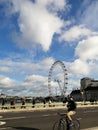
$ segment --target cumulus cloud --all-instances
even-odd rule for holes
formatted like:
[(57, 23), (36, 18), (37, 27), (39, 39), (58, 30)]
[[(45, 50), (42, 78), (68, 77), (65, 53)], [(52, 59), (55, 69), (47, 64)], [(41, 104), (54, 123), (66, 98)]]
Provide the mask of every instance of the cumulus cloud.
[(25, 82), (31, 82), (36, 83), (37, 82), (38, 83), (43, 82), (43, 84), (46, 80), (47, 82), (47, 78), (43, 76), (39, 75), (32, 75), (30, 76), (29, 76), (25, 78)]
[(9, 0), (11, 12), (11, 15), (18, 14), (17, 16), (18, 16), (16, 20), (17, 20), (17, 23), (19, 32), (13, 33), (13, 40), (18, 43), (18, 46), (22, 48), (31, 48), (36, 46), (41, 46), (44, 51), (48, 51), (51, 45), (53, 37), (55, 33), (60, 33), (61, 28), (64, 26), (64, 21), (59, 17), (57, 12), (67, 8), (67, 4), (66, 0), (45, 0), (47, 1), (38, 0), (34, 2), (33, 2), (30, 0), (15, 0), (13, 1)]
[(39, 65), (42, 69), (43, 67), (45, 71), (46, 70), (48, 69), (49, 70), (51, 66), (55, 61), (55, 59), (51, 57), (47, 57), (49, 58), (46, 58), (39, 62)]
[(90, 68), (88, 64), (84, 61), (83, 61), (80, 59), (76, 59), (75, 61), (70, 64), (69, 68), (69, 72), (71, 72), (73, 76), (74, 75), (78, 76), (83, 75), (88, 75), (90, 72)]
[(0, 88), (11, 88), (15, 87), (15, 86), (18, 82), (17, 81), (5, 76), (0, 75)]
[[(82, 11), (79, 15), (80, 19), (79, 21), (83, 24), (87, 25), (85, 26), (93, 30), (98, 31), (98, 22), (95, 21), (98, 19), (98, 1), (94, 0), (96, 1), (85, 1), (83, 2)], [(86, 9), (85, 7), (86, 4)]]
[(74, 89), (72, 90), (76, 89), (79, 89), (80, 87), (80, 79), (76, 80), (75, 79), (71, 79), (70, 81), (69, 79), (69, 90), (73, 91), (71, 90)]
[(7, 73), (11, 72), (11, 69), (10, 68), (5, 66), (5, 67), (0, 65), (1, 66), (0, 69), (1, 72)]
[(76, 59), (72, 62), (68, 64), (69, 75), (70, 77), (74, 77), (75, 74), (77, 77), (86, 76), (96, 75), (98, 73), (94, 72), (94, 68), (96, 68), (96, 70), (98, 69), (97, 65), (98, 61), (98, 36), (90, 36), (85, 39), (80, 41), (79, 42), (76, 47), (75, 50), (75, 55)]
[(94, 34), (92, 31), (82, 25), (78, 25), (80, 26), (76, 25), (74, 26), (73, 26), (68, 30), (63, 33), (60, 39), (66, 41), (71, 42), (72, 41), (79, 40), (81, 38), (86, 37), (92, 34)]
[[(98, 50), (97, 52), (98, 48), (98, 36), (90, 36), (85, 39), (80, 41), (77, 45), (75, 50), (75, 54), (76, 58), (73, 62), (69, 62), (68, 64), (68, 68), (69, 76), (72, 80), (72, 78), (76, 81), (78, 81), (74, 78), (78, 77), (76, 78), (81, 78), (86, 76), (95, 77), (96, 77), (96, 76), (98, 72), (97, 69), (98, 71), (98, 65), (97, 67), (98, 61)], [(96, 69), (96, 73), (95, 71)]]
[(27, 75), (38, 74), (42, 74), (42, 71), (45, 75), (47, 74), (48, 75), (49, 70), (51, 66), (54, 62), (55, 60), (51, 57), (43, 59), (42, 60), (35, 63), (32, 63), (32, 60), (27, 60), (29, 59), (25, 57), (25, 60), (23, 59), (17, 61), (16, 59), (16, 61), (11, 58), (7, 59), (6, 58), (1, 60), (0, 61), (0, 68), (1, 68), (0, 72), (5, 73), (11, 74), (15, 76), (18, 76), (20, 73), (20, 76), (24, 76), (23, 77)]
[[(5, 76), (0, 76), (0, 88), (2, 91), (0, 92), (8, 93), (13, 95), (14, 94), (19, 95), (23, 94), (23, 96), (25, 92), (27, 92), (26, 95), (33, 94), (31, 95), (35, 95), (39, 92), (40, 94), (44, 93), (48, 94), (48, 76), (49, 70), (51, 66), (54, 62), (54, 59), (50, 57), (50, 58), (43, 59), (42, 61), (39, 61), (35, 63), (32, 63), (32, 59), (31, 61), (27, 59), (23, 60), (24, 59), (16, 61), (12, 59), (4, 59), (0, 60), (0, 65), (4, 67), (5, 68), (6, 66), (9, 71), (5, 71), (5, 69), (0, 70), (0, 74), (1, 73), (9, 75), (9, 77)], [(14, 77), (18, 77), (17, 76), (21, 79), (20, 83), (18, 80), (19, 79), (15, 80), (11, 78), (10, 79), (10, 75)], [(20, 90), (21, 92), (21, 93), (19, 92)], [(10, 90), (7, 90), (8, 89)]]
[(98, 36), (91, 36), (93, 37), (89, 37), (85, 40), (80, 41), (76, 48), (75, 55), (79, 57), (80, 59), (85, 60), (95, 60), (93, 59), (98, 60)]
[(62, 9), (66, 8), (67, 4), (67, 1), (65, 0), (59, 0), (61, 1), (57, 0), (44, 0), (46, 1), (40, 0), (35, 1), (40, 5), (48, 8), (48, 10), (55, 12), (54, 11), (56, 12), (60, 10), (64, 10)]

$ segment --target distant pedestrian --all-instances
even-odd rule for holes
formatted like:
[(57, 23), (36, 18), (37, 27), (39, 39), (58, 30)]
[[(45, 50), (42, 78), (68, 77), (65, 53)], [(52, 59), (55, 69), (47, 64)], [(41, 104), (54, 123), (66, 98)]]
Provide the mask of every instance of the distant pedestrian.
[(6, 105), (5, 104), (5, 100), (6, 99), (2, 98), (2, 106)]
[[(5, 98), (2, 98), (2, 109), (5, 109)], [(0, 121), (0, 125), (3, 125), (7, 123), (3, 121)], [(0, 116), (1, 119), (3, 116)]]
[(47, 100), (43, 99), (44, 108), (46, 105), (46, 101)]
[(52, 102), (49, 98), (49, 108), (50, 106), (51, 108)]
[(32, 103), (33, 107), (32, 105), (33, 109), (35, 106), (35, 99), (33, 98)]
[(25, 104), (26, 102), (24, 98), (21, 99), (22, 104), (21, 108), (26, 108)]
[(15, 99), (11, 99), (10, 106), (11, 104), (11, 108), (15, 109)]
[(2, 109), (6, 108), (5, 107), (5, 100), (6, 99), (2, 98)]
[(22, 99), (22, 105), (25, 105), (25, 99)]

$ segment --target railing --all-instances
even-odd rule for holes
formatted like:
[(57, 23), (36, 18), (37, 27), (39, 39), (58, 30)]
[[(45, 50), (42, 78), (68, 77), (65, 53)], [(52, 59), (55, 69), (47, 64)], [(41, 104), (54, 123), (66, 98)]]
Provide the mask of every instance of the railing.
[[(7, 104), (3, 105), (0, 104), (0, 110), (5, 110), (8, 109), (6, 110), (14, 109), (12, 110), (17, 109), (30, 109), (37, 108), (35, 109), (46, 108), (55, 108), (53, 107), (57, 108), (61, 108), (59, 107), (66, 108), (66, 104), (65, 104), (61, 102), (57, 103), (59, 102), (55, 102), (50, 104), (48, 103), (45, 104), (41, 103), (37, 103), (34, 105), (31, 104), (33, 103), (27, 103), (24, 105), (19, 104), (17, 103), (14, 105)], [(96, 105), (98, 106), (98, 102), (94, 103), (93, 104), (89, 102), (85, 102), (85, 104), (82, 102), (75, 102), (77, 103), (77, 107), (85, 106), (89, 106)]]

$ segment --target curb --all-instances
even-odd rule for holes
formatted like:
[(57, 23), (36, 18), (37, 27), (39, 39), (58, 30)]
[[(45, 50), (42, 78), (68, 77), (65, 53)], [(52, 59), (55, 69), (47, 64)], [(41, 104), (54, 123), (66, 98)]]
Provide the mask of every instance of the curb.
[(98, 127), (94, 127), (90, 128), (82, 129), (83, 130), (98, 130)]

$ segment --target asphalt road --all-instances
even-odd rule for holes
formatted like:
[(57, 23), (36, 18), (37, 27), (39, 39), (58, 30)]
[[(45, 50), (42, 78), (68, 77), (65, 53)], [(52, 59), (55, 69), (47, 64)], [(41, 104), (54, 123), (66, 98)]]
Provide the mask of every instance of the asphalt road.
[[(2, 121), (6, 121), (6, 124), (2, 126), (0, 126), (0, 130), (52, 130), (52, 127), (54, 123), (59, 117), (57, 114), (58, 111), (64, 112), (64, 109), (58, 109), (60, 110), (54, 109), (56, 110), (50, 110), (38, 111), (34, 111), (18, 112), (0, 113), (3, 117), (1, 120)], [(76, 116), (79, 120), (80, 119), (81, 130), (84, 129), (91, 128), (93, 128), (92, 129), (93, 130), (98, 130), (98, 128), (96, 129), (95, 129), (92, 127), (98, 127), (98, 107), (92, 107), (88, 108), (78, 108)]]

